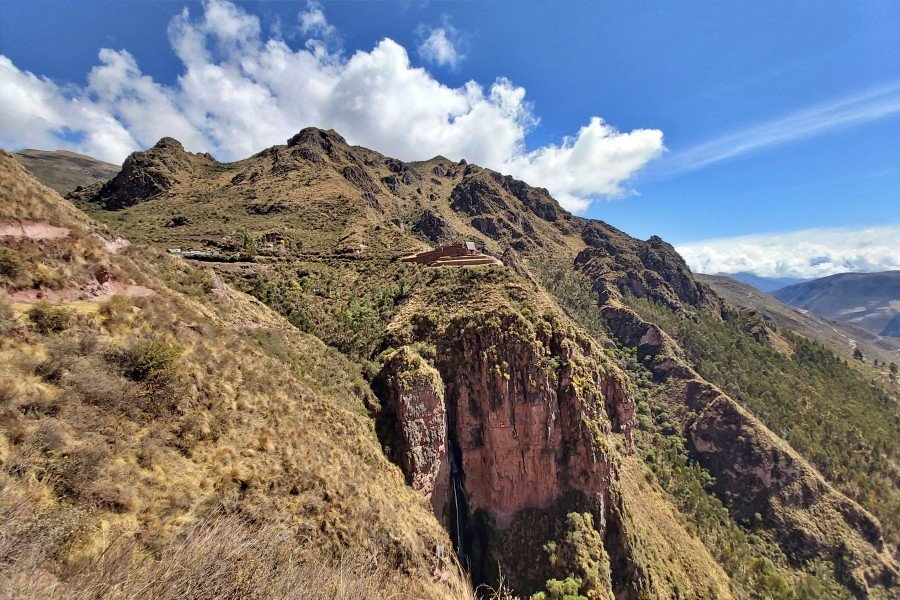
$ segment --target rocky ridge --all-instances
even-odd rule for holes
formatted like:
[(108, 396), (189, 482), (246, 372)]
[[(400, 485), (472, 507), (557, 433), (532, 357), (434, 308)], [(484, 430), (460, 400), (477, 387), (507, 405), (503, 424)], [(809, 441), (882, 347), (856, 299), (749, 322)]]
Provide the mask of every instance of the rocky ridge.
[[(568, 214), (544, 191), (480, 167), (439, 157), (419, 163), (404, 163), (349, 144), (335, 132), (307, 129), (280, 145), (233, 164), (214, 163), (167, 142), (134, 159), (106, 194), (89, 191), (71, 197), (98, 218), (109, 218), (108, 208), (122, 208), (116, 222), (133, 237), (160, 244), (228, 245), (243, 237), (258, 246), (271, 237), (282, 244), (245, 265), (215, 267), (235, 284), (259, 276), (284, 277), (280, 265), (311, 273), (306, 285), (315, 285), (316, 277), (353, 282), (346, 289), (333, 282), (309, 296), (310, 302), (341, 302), (378, 289), (379, 281), (415, 281), (381, 317), (385, 329), (362, 354), (378, 363), (376, 415), (383, 444), (413, 487), (426, 496), (478, 580), (491, 581), (488, 557), (501, 560), (521, 591), (535, 591), (553, 570), (543, 547), (565, 528), (567, 512), (589, 513), (613, 577), (600, 587), (619, 598), (727, 596), (727, 578), (704, 549), (693, 564), (628, 515), (648, 514), (645, 496), (667, 503), (645, 482), (622, 479), (643, 473), (629, 449), (634, 417), (629, 378), (609, 360), (613, 349), (634, 347), (639, 360), (648, 362), (660, 389), (653, 401), (673, 403), (681, 416), (681, 434), (693, 457), (716, 478), (714, 490), (738, 517), (760, 510), (762, 525), (798, 565), (811, 557), (833, 562), (840, 578), (859, 596), (878, 595), (896, 586), (896, 565), (873, 517), (828, 484), (808, 462), (715, 386), (699, 377), (673, 339), (624, 305), (628, 297), (646, 298), (691, 319), (735, 310), (693, 275), (671, 246), (658, 238), (638, 241), (600, 221), (590, 221)], [(455, 236), (476, 240), (506, 265), (425, 274), (394, 259)], [(550, 268), (560, 265), (563, 280), (588, 283), (595, 308), (584, 308), (591, 335), (582, 332), (563, 300), (548, 293)], [(667, 509), (652, 510), (659, 531), (668, 531), (685, 546), (700, 544)], [(113, 188), (146, 194), (143, 202), (111, 200)], [(751, 490), (744, 505), (731, 501), (742, 485)], [(521, 565), (524, 555), (544, 569), (538, 575)], [(543, 524), (531, 541), (520, 533), (535, 522)], [(687, 587), (678, 592), (662, 582), (677, 580)], [(503, 540), (521, 552), (504, 556)], [(335, 327), (326, 314), (319, 330)]]

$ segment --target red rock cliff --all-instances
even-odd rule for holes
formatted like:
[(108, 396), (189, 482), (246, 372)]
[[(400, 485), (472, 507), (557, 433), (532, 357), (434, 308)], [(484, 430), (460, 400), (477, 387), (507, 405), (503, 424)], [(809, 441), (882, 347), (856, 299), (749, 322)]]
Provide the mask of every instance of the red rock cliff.
[(453, 321), (435, 338), (434, 368), (409, 345), (387, 356), (375, 386), (382, 403), (381, 435), (386, 446), (412, 486), (427, 496), (463, 553), (484, 564), (487, 548), (479, 545), (475, 514), (487, 515), (490, 527), (503, 530), (524, 510), (553, 511), (563, 499), (577, 498), (578, 509), (594, 513), (601, 530), (605, 530), (610, 500), (610, 480), (615, 476), (609, 436), (618, 432), (629, 447), (634, 407), (625, 387), (623, 376), (605, 361), (594, 344), (571, 330), (541, 320), (536, 324), (515, 313), (502, 313), (485, 320), (463, 318)]

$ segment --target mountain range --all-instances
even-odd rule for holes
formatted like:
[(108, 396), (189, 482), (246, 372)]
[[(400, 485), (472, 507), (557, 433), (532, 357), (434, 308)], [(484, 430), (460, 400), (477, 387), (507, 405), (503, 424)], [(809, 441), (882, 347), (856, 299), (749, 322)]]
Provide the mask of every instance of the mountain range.
[(900, 340), (890, 336), (882, 336), (844, 322), (820, 317), (810, 311), (789, 306), (752, 286), (721, 275), (701, 275), (696, 276), (702, 281), (710, 285), (717, 294), (736, 306), (751, 308), (759, 311), (764, 320), (778, 327), (793, 331), (820, 342), (836, 352), (849, 358), (853, 357), (855, 349), (859, 348), (869, 360), (877, 360), (886, 366), (891, 362), (896, 362), (900, 356)]
[(785, 303), (814, 313), (820, 316), (845, 322), (883, 336), (900, 337), (900, 271), (888, 271), (879, 273), (844, 273), (789, 286), (773, 292), (773, 296)]
[[(834, 350), (835, 338), (813, 335), (809, 319), (768, 318), (694, 275), (671, 245), (657, 237), (639, 241), (603, 222), (570, 215), (544, 190), (490, 170), (440, 157), (410, 164), (346, 142), (337, 132), (308, 128), (281, 144), (231, 164), (190, 152), (171, 137), (129, 157), (113, 177), (58, 196), (4, 154), (0, 155), (4, 368), (12, 385), (3, 388), (0, 453), (6, 522), (22, 553), (9, 562), (36, 597), (54, 590), (91, 595), (89, 572), (158, 584), (158, 598), (188, 581), (213, 597), (250, 597), (264, 589), (318, 597), (473, 597), (472, 586), (485, 586), (480, 596), (552, 598), (891, 598), (899, 588), (900, 503), (895, 466), (900, 456), (896, 386), (859, 369)], [(401, 260), (421, 252), (423, 257), (472, 252), (486, 263)], [(34, 522), (58, 523), (58, 537), (30, 534)], [(66, 564), (93, 564), (94, 569), (67, 571)], [(209, 543), (191, 545), (197, 530)]]
[(763, 292), (772, 292), (779, 289), (804, 282), (806, 279), (790, 277), (764, 277), (748, 272), (720, 273), (715, 275), (728, 277), (732, 279), (749, 285)]
[(119, 166), (104, 162), (89, 156), (65, 150), (50, 151), (30, 149), (24, 149), (16, 152), (11, 155), (43, 183), (64, 195), (79, 186), (87, 186), (99, 181), (105, 181), (115, 176), (119, 170)]

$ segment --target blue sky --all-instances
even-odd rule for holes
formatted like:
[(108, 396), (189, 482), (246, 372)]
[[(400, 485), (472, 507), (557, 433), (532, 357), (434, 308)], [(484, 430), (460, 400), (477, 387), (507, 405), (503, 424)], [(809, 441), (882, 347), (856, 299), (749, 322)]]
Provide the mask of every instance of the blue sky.
[[(848, 270), (900, 269), (900, 2), (671, 3), (336, 3), (266, 2), (206, 5), (171, 0), (163, 2), (3, 2), (0, 6), (0, 52), (7, 60), (4, 88), (20, 91), (0, 108), (0, 145), (9, 149), (27, 146), (69, 147), (117, 160), (137, 147), (149, 145), (167, 125), (191, 150), (209, 150), (222, 159), (239, 158), (309, 125), (335, 126), (350, 140), (411, 160), (438, 153), (468, 158), (549, 188), (565, 205), (643, 238), (655, 233), (677, 245), (694, 268), (808, 276)], [(271, 75), (274, 64), (292, 53), (317, 63), (279, 71), (281, 77), (323, 84), (290, 85)], [(452, 114), (447, 123), (431, 129), (435, 112)], [(154, 126), (138, 123), (136, 114), (153, 114)], [(481, 85), (481, 97), (465, 91), (468, 81)], [(262, 122), (241, 120), (249, 111)]]

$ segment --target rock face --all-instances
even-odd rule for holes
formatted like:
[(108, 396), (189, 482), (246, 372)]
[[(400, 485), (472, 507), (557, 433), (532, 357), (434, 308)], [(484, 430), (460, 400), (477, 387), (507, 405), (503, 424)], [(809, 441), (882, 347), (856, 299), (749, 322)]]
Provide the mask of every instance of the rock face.
[(646, 241), (637, 240), (601, 222), (588, 222), (582, 231), (582, 239), (589, 246), (579, 253), (575, 260), (575, 266), (592, 280), (603, 301), (615, 296), (615, 290), (642, 298), (651, 298), (662, 303), (679, 312), (689, 312), (697, 308), (718, 309), (722, 303), (706, 285), (695, 280), (685, 262), (672, 246), (655, 235)]
[(102, 186), (96, 200), (109, 210), (117, 210), (145, 201), (169, 190), (179, 183), (187, 179), (198, 161), (212, 163), (213, 159), (208, 155), (192, 155), (186, 152), (179, 141), (167, 137), (161, 139), (155, 146), (144, 152), (135, 152), (128, 157), (117, 175)]
[(884, 552), (884, 542), (880, 524), (870, 513), (848, 498), (838, 493), (803, 459), (730, 398), (720, 395), (710, 402), (690, 428), (689, 441), (698, 460), (716, 477), (716, 484), (720, 491), (741, 490), (732, 500), (731, 509), (739, 518), (750, 521), (758, 515), (774, 531), (785, 552), (798, 562), (824, 555), (838, 561), (844, 569), (843, 577), (857, 593), (864, 594), (871, 584), (896, 585), (899, 573), (887, 562), (876, 568), (872, 550)]
[(633, 407), (620, 374), (597, 357), (592, 342), (551, 327), (537, 328), (517, 314), (495, 315), (486, 323), (466, 318), (455, 319), (436, 338), (434, 368), (408, 345), (386, 357), (375, 388), (382, 403), (380, 436), (412, 486), (429, 498), (437, 516), (443, 520), (476, 581), (484, 580), (484, 569), (502, 556), (490, 546), (491, 531), (500, 532), (528, 511), (555, 511), (560, 503), (593, 513), (605, 535), (613, 465), (607, 438), (614, 429), (630, 441)]
[(599, 504), (608, 485), (609, 473), (608, 459), (595, 440), (610, 429), (610, 419), (605, 412), (601, 389), (606, 378), (598, 363), (588, 360), (574, 341), (553, 335), (531, 339), (521, 322), (510, 315), (489, 329), (458, 321), (449, 327), (446, 339), (453, 342), (440, 347), (437, 362), (446, 383), (451, 442), (458, 453), (470, 510), (485, 509), (502, 528), (523, 508), (547, 508), (567, 492), (576, 491)]
[(644, 321), (630, 309), (612, 303), (603, 307), (603, 313), (614, 335), (627, 346), (636, 346), (640, 357), (663, 357), (663, 360), (648, 361), (655, 376), (665, 387), (665, 397), (679, 406), (688, 447), (697, 461), (716, 478), (715, 490), (738, 519), (763, 526), (772, 531), (785, 553), (798, 563), (818, 556), (832, 560), (841, 567), (841, 579), (860, 596), (866, 596), (871, 585), (895, 586), (900, 580), (895, 563), (885, 549), (881, 526), (873, 515), (829, 485), (813, 466), (735, 401), (699, 376), (679, 357), (677, 344), (654, 325)]
[(432, 502), (436, 514), (441, 514), (449, 488), (449, 459), (447, 453), (447, 430), (443, 383), (438, 372), (412, 348), (404, 347), (386, 358), (383, 368), (375, 383), (375, 388), (384, 403), (379, 435), (391, 459), (400, 466), (409, 484)]
[(459, 236), (457, 232), (447, 222), (444, 218), (428, 209), (425, 209), (416, 224), (414, 230), (422, 235), (432, 242), (437, 243), (443, 243), (451, 241)]

